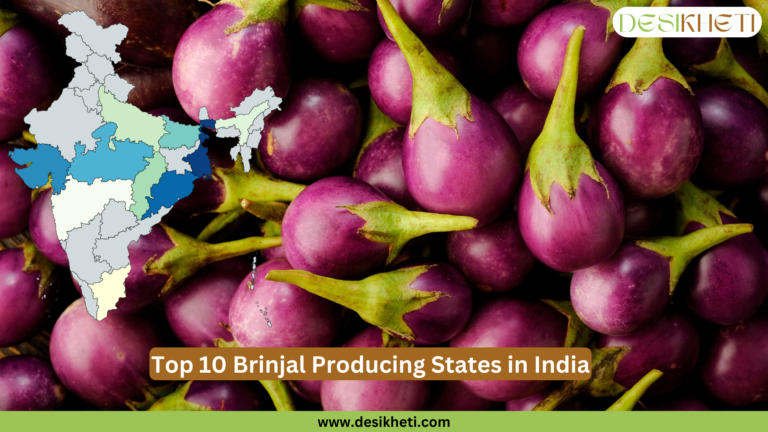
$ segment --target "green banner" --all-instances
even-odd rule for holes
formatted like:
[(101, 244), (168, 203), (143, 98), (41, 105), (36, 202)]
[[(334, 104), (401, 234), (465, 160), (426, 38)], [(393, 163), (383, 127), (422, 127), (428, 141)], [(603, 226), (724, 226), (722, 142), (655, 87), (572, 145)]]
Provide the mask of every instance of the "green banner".
[(501, 431), (558, 430), (594, 432), (602, 425), (619, 425), (622, 432), (649, 432), (694, 430), (699, 431), (713, 430), (724, 431), (735, 427), (746, 429), (765, 427), (768, 422), (768, 413), (755, 412), (545, 412), (332, 412), (310, 412), (157, 412), (96, 412), (0, 413), (0, 424), (5, 431), (23, 431), (34, 425), (36, 429), (67, 431), (103, 430), (110, 432), (135, 432), (144, 430), (209, 431), (235, 430), (240, 431), (269, 432), (363, 429), (402, 430), (406, 429), (465, 431), (472, 432)]

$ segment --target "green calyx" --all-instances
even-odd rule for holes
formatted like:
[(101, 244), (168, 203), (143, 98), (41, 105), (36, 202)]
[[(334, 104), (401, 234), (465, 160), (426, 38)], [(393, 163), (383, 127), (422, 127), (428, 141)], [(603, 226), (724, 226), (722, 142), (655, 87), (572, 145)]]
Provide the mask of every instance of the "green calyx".
[(534, 407), (533, 411), (553, 411), (562, 404), (581, 394), (586, 394), (593, 397), (613, 397), (622, 394), (626, 389), (614, 381), (615, 373), (620, 361), (631, 347), (608, 347), (606, 348), (592, 350), (592, 375), (588, 380), (576, 381), (567, 381), (558, 389), (554, 391)]
[(670, 266), (670, 281), (669, 294), (672, 295), (678, 281), (688, 264), (697, 256), (707, 250), (733, 237), (753, 231), (753, 226), (749, 224), (730, 224), (704, 228), (681, 237), (661, 237), (635, 241), (637, 246), (657, 253), (668, 259)]
[(292, 16), (294, 20), (297, 17), (303, 8), (309, 4), (313, 4), (330, 9), (341, 11), (353, 11), (366, 12), (369, 10), (361, 5), (358, 0), (295, 0), (292, 5)]
[(22, 21), (22, 18), (17, 14), (0, 8), (0, 36), (4, 35), (8, 31), (10, 30)]
[(761, 56), (768, 51), (768, 1), (764, 0), (743, 0), (744, 5), (755, 9), (761, 16), (763, 24), (757, 35), (758, 47)]
[(708, 193), (698, 188), (689, 181), (673, 194), (677, 206), (675, 225), (675, 232), (679, 235), (681, 235), (690, 222), (697, 222), (706, 227), (710, 227), (723, 225), (721, 214), (725, 214), (730, 216), (736, 218), (733, 212), (723, 205), (714, 197)]
[(261, 219), (266, 221), (281, 222), (287, 209), (287, 204), (280, 202), (276, 202), (262, 203), (250, 201), (245, 199), (240, 202), (243, 210)]
[(166, 294), (178, 286), (185, 280), (202, 268), (212, 263), (247, 254), (259, 250), (283, 245), (280, 237), (251, 237), (234, 241), (216, 244), (202, 242), (177, 231), (161, 222), (160, 224), (175, 246), (160, 257), (153, 256), (144, 263), (143, 270), (147, 275), (164, 275), (169, 276), (160, 294), (161, 296)]
[(382, 347), (389, 348), (410, 348), (414, 346), (413, 344), (409, 342), (392, 335), (383, 330), (382, 331)]
[(245, 209), (238, 209), (219, 214), (204, 228), (196, 238), (196, 240), (204, 242), (206, 241), (238, 219), (245, 213)]
[(244, 11), (244, 17), (239, 21), (225, 30), (226, 36), (238, 32), (246, 28), (261, 22), (270, 21), (276, 21), (282, 24), (286, 24), (288, 20), (288, 0), (220, 0), (217, 4), (212, 3), (208, 0), (200, 0), (214, 7), (225, 4), (231, 4), (238, 7)]
[(422, 308), (428, 304), (449, 295), (443, 292), (432, 291), (428, 292), (413, 289), (409, 286), (420, 276), (428, 271), (434, 265), (423, 265), (377, 274), (360, 281), (344, 281), (318, 276), (302, 270), (272, 270), (265, 276), (266, 280), (293, 284), (319, 296), (341, 305), (358, 313), (362, 319), (401, 339), (412, 342), (417, 336), (404, 320), (404, 315)]
[(702, 76), (729, 82), (747, 91), (757, 98), (768, 108), (768, 92), (747, 73), (743, 68), (735, 59), (731, 48), (726, 38), (721, 38), (721, 42), (714, 60), (703, 64), (688, 66), (692, 73), (697, 76)]
[(367, 128), (360, 151), (356, 160), (353, 172), (353, 176), (357, 176), (357, 170), (359, 163), (367, 148), (372, 142), (382, 135), (392, 130), (403, 126), (395, 122), (379, 109), (372, 97), (371, 96), (369, 115)]
[[(693, 94), (691, 89), (685, 78), (664, 55), (662, 44), (662, 38), (637, 38), (632, 48), (619, 64), (607, 88), (606, 93), (612, 88), (623, 83), (627, 83), (633, 93), (641, 94), (660, 78), (666, 78), (677, 82)], [(665, 7), (669, 4), (669, 0), (655, 0), (652, 7)]]
[(527, 161), (526, 170), (529, 171), (532, 189), (543, 205), (551, 214), (550, 199), (551, 189), (555, 183), (562, 187), (571, 199), (576, 195), (582, 173), (604, 185), (609, 199), (610, 195), (606, 184), (596, 169), (595, 162), (588, 147), (578, 135), (574, 123), (576, 94), (578, 77), (579, 54), (585, 30), (584, 26), (578, 26), (574, 29), (568, 44), (561, 78), (542, 132), (533, 144)]
[(272, 202), (290, 202), (301, 192), (307, 187), (307, 186), (276, 179), (253, 167), (245, 173), (241, 156), (237, 155), (237, 160), (233, 168), (212, 167), (214, 178), (223, 185), (225, 193), (225, 199), (214, 212), (223, 213), (242, 208), (242, 200), (265, 203)]
[(36, 272), (40, 273), (38, 288), (38, 297), (41, 298), (45, 295), (46, 290), (53, 284), (53, 273), (56, 269), (56, 265), (45, 257), (38, 249), (32, 241), (27, 241), (23, 246), (23, 250), (25, 261), (22, 271), (29, 274)]
[(639, 400), (645, 393), (651, 385), (657, 381), (664, 373), (656, 369), (653, 369), (637, 382), (633, 387), (628, 390), (613, 404), (605, 411), (632, 411), (634, 407)]
[(172, 393), (177, 389), (177, 385), (174, 381), (170, 383), (158, 386), (150, 386), (149, 384), (145, 384), (142, 388), (142, 392), (144, 396), (144, 401), (126, 401), (126, 406), (133, 411), (147, 411), (156, 403), (163, 398)]
[(277, 237), (281, 235), (281, 223), (272, 221), (266, 221), (262, 226), (262, 230), (266, 238), (267, 237)]
[[(269, 394), (275, 406), (277, 411), (296, 411), (296, 410), (287, 381), (271, 380), (259, 380), (259, 381)], [(230, 342), (218, 337), (214, 342), (217, 348), (240, 348), (240, 345), (234, 340)]]
[[(409, 64), (413, 78), (413, 105), (409, 130), (409, 134), (412, 139), (420, 127), (427, 118), (431, 118), (438, 122), (455, 130), (458, 139), (458, 122), (457, 117), (461, 116), (470, 121), (474, 121), (471, 113), (470, 94), (453, 75), (434, 58), (424, 45), (402, 20), (392, 5), (389, 0), (376, 0), (390, 32)], [(446, 2), (450, 8), (450, 1), (444, 1), (443, 10), (447, 9)]]
[(185, 398), (193, 381), (189, 381), (172, 393), (160, 399), (151, 406), (147, 411), (211, 411), (212, 409), (206, 406), (186, 401)]
[(475, 228), (478, 222), (475, 218), (464, 216), (459, 216), (410, 211), (399, 205), (392, 202), (376, 201), (363, 204), (336, 207), (345, 209), (364, 220), (364, 226), (358, 230), (358, 234), (372, 241), (391, 245), (387, 261), (387, 266), (396, 258), (407, 242), (414, 238), (430, 233), (459, 231)]
[(559, 300), (539, 299), (543, 302), (554, 308), (568, 318), (568, 329), (565, 342), (564, 347), (583, 347), (587, 346), (594, 336), (594, 331), (585, 325), (576, 313), (570, 301), (564, 300)]
[(606, 30), (606, 41), (609, 37), (615, 30), (613, 24), (613, 19), (616, 12), (624, 7), (646, 7), (651, 5), (652, 0), (591, 0), (591, 3), (596, 6), (601, 7), (609, 11), (610, 15), (607, 21)]

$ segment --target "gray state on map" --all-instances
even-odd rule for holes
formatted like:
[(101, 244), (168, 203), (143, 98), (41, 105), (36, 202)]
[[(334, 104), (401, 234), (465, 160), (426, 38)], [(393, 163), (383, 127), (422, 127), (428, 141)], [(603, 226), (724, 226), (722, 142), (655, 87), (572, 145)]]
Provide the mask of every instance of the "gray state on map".
[(201, 107), (199, 111), (199, 116), (198, 116), (201, 121), (204, 120), (209, 120), (209, 115), (208, 111), (206, 107)]
[(100, 83), (104, 83), (106, 78), (111, 75), (114, 75), (114, 65), (105, 57), (93, 53), (84, 64)]
[(254, 108), (266, 102), (269, 103), (270, 110), (278, 109), (282, 99), (274, 95), (274, 92), (271, 87), (263, 91), (256, 90), (253, 94), (245, 98), (238, 107), (229, 109), (237, 115), (246, 115), (251, 113)]
[(66, 54), (80, 63), (84, 63), (87, 59), (87, 57), (93, 53), (93, 52), (83, 40), (81, 37), (75, 34), (71, 34), (65, 39), (66, 45)]
[(86, 308), (88, 312), (91, 316), (96, 316), (98, 306), (92, 291), (86, 282), (81, 279), (74, 271), (71, 271), (73, 277), (77, 282), (80, 286), (84, 300), (85, 300)]
[(216, 131), (216, 136), (219, 138), (238, 138), (241, 134), (240, 130), (235, 126), (231, 126), (224, 128), (218, 128)]
[(128, 95), (134, 86), (127, 81), (114, 74), (107, 76), (104, 82), (105, 88), (106, 91), (112, 93), (118, 101), (125, 103), (127, 102)]
[(128, 33), (128, 28), (121, 24), (115, 24), (107, 28), (102, 28), (83, 11), (77, 11), (64, 15), (59, 19), (59, 23), (63, 25), (72, 32), (82, 37), (84, 42), (95, 52), (101, 55), (108, 57), (112, 62), (116, 63), (120, 61), (121, 57), (116, 51), (116, 47), (122, 43)]
[(80, 66), (75, 69), (75, 73), (74, 77), (70, 83), (68, 87), (71, 88), (76, 88), (81, 90), (85, 90), (91, 87), (96, 84), (96, 80), (94, 76), (89, 71), (85, 66)]
[(103, 238), (113, 237), (117, 235), (128, 228), (135, 226), (139, 223), (134, 213), (126, 209), (126, 203), (111, 199), (101, 214), (102, 218), (101, 228), (98, 237)]
[(39, 111), (35, 108), (25, 117), (24, 121), (31, 125), (30, 132), (35, 138), (38, 143), (44, 143), (58, 148), (63, 156), (67, 161), (72, 162), (76, 155), (75, 146), (78, 142), (90, 150), (96, 150), (96, 140), (91, 134), (97, 129), (105, 124), (101, 116), (90, 111), (86, 106), (83, 98), (77, 96), (73, 89), (64, 89), (59, 99), (47, 111)]
[(95, 114), (100, 115), (101, 109), (102, 109), (99, 97), (99, 88), (101, 87), (101, 83), (96, 82), (94, 85), (89, 88), (81, 90), (79, 89), (75, 89), (75, 94), (83, 99), (84, 102), (89, 111)]
[(103, 238), (96, 240), (96, 246), (91, 254), (99, 260), (108, 263), (112, 268), (117, 269), (123, 268), (130, 263), (128, 247), (131, 243), (139, 239), (140, 236), (149, 234), (153, 227), (159, 223), (163, 216), (169, 212), (170, 208), (162, 207), (157, 214), (142, 220), (136, 225), (121, 232), (115, 236), (110, 238)]
[(165, 158), (167, 164), (166, 171), (170, 172), (174, 171), (178, 174), (182, 175), (186, 172), (191, 172), (192, 168), (190, 164), (182, 159), (199, 150), (200, 142), (201, 141), (197, 140), (194, 147), (190, 149), (184, 146), (182, 146), (176, 149), (160, 148), (159, 151)]
[(113, 270), (107, 263), (99, 262), (95, 259), (93, 251), (96, 245), (95, 242), (99, 237), (99, 233), (102, 221), (102, 217), (100, 213), (90, 222), (68, 232), (66, 252), (70, 263), (70, 268), (76, 269), (80, 278), (88, 284), (99, 283), (102, 279), (102, 274)]

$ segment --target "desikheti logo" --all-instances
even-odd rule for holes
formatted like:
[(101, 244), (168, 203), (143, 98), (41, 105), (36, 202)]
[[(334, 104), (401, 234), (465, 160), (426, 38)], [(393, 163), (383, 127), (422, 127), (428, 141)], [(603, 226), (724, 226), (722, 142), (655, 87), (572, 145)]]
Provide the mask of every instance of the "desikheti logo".
[(666, 38), (689, 37), (752, 37), (760, 31), (762, 24), (761, 16), (756, 10), (750, 7), (670, 7), (666, 8), (646, 7), (626, 7), (621, 9), (614, 15), (613, 26), (616, 32), (623, 37), (661, 37)]

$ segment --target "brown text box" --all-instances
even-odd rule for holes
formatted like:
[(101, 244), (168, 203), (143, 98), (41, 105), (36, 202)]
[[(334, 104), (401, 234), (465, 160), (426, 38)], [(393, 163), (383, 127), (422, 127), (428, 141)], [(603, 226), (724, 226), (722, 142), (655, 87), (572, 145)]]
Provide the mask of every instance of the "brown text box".
[(591, 351), (586, 348), (420, 348), (391, 349), (371, 348), (153, 348), (150, 354), (150, 376), (156, 380), (585, 380), (591, 378)]

